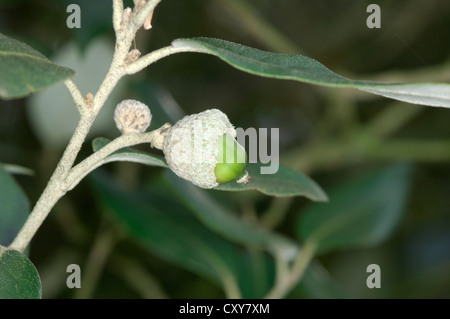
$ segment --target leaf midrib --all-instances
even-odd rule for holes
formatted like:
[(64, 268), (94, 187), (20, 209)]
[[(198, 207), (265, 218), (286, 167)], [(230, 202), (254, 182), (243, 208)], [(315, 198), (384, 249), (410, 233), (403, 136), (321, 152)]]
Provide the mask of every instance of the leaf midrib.
[[(221, 41), (228, 43), (228, 41), (211, 38), (204, 38), (203, 37), (190, 39), (178, 39), (173, 42), (180, 41), (192, 46), (197, 46), (207, 51), (206, 53), (216, 56), (225, 62), (242, 71), (261, 76), (266, 77), (281, 79), (293, 80), (311, 84), (332, 87), (349, 87), (380, 95), (389, 94), (395, 99), (404, 95), (413, 98), (435, 99), (445, 105), (450, 100), (444, 95), (436, 95), (429, 92), (425, 92), (417, 93), (411, 90), (402, 91), (401, 88), (410, 86), (437, 85), (447, 86), (450, 84), (441, 82), (437, 83), (428, 82), (414, 83), (383, 83), (368, 81), (354, 80), (340, 75), (331, 70), (318, 61), (306, 56), (291, 54), (273, 53), (234, 43), (232, 44), (242, 46), (249, 49), (262, 52), (264, 54), (275, 54), (280, 57), (303, 57), (316, 63), (321, 67), (323, 71), (329, 72), (326, 77), (330, 76), (331, 78), (325, 82), (298, 75), (289, 74), (291, 70), (278, 64), (272, 64), (234, 52), (226, 47), (222, 47), (218, 42), (210, 43), (206, 40)], [(242, 60), (244, 65), (245, 62), (266, 67), (275, 67), (288, 74), (279, 75), (274, 72), (269, 72), (263, 73), (244, 66), (239, 63), (235, 63), (232, 59)], [(414, 103), (421, 105), (444, 106), (439, 104), (439, 105), (419, 103)], [(338, 82), (332, 81), (341, 79)], [(409, 101), (405, 102), (413, 103)]]
[[(236, 63), (229, 58), (227, 58), (225, 54), (233, 55), (233, 57), (270, 67), (271, 66), (275, 66), (283, 70), (290, 70), (290, 68), (284, 67), (277, 64), (273, 64), (238, 54), (225, 48), (214, 46), (213, 50), (210, 44), (204, 43), (200, 43), (196, 41), (190, 41), (190, 39), (179, 39), (178, 41), (185, 42), (199, 46), (209, 51), (208, 54), (216, 56), (240, 70), (245, 72), (262, 76), (283, 79), (294, 80), (298, 81), (299, 77), (306, 83), (323, 85), (324, 86), (337, 87), (354, 86), (369, 87), (372, 85), (375, 87), (385, 85), (382, 83), (363, 81), (355, 81), (340, 75), (334, 72), (318, 61), (306, 56), (300, 55), (276, 53), (278, 55), (282, 57), (294, 57), (301, 56), (311, 60), (317, 63), (321, 66), (333, 76), (344, 81), (342, 82), (334, 83), (317, 81), (305, 77), (292, 75), (281, 75), (271, 72), (262, 73), (242, 66)], [(264, 53), (272, 53), (249, 47), (251, 49), (260, 51)], [(202, 41), (202, 37), (197, 40)], [(366, 85), (362, 84), (366, 82)], [(402, 85), (400, 82), (398, 85)]]
[(39, 56), (26, 53), (17, 52), (13, 51), (0, 51), (0, 55), (7, 56), (15, 56), (28, 58), (40, 61), (41, 62), (52, 64), (54, 64), (49, 59), (45, 58)]

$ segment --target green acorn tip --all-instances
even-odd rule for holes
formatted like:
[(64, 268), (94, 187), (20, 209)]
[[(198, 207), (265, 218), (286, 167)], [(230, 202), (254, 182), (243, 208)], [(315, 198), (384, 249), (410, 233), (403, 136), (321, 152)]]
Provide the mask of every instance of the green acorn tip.
[(225, 183), (230, 182), (237, 179), (242, 179), (246, 174), (245, 167), (246, 169), (247, 155), (245, 150), (230, 134), (226, 133), (217, 139), (217, 145), (218, 152), (217, 157), (217, 163), (214, 170), (215, 175), (217, 183)]

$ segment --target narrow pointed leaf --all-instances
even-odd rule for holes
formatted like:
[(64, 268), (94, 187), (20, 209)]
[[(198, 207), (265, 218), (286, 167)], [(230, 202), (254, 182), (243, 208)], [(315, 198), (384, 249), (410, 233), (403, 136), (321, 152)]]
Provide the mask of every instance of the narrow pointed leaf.
[(257, 190), (267, 195), (283, 197), (288, 196), (304, 196), (314, 201), (327, 201), (328, 199), (326, 194), (319, 185), (310, 178), (300, 173), (290, 169), (280, 164), (278, 171), (274, 174), (261, 174), (261, 164), (253, 163), (248, 163), (246, 169), (251, 177), (248, 184), (232, 182), (221, 184), (213, 189), (217, 190), (232, 191)]
[[(168, 167), (163, 158), (143, 151), (135, 150), (131, 148), (123, 148), (113, 153), (106, 158), (105, 163), (117, 161), (125, 161), (138, 163), (150, 166)], [(92, 145), (94, 152), (98, 150), (110, 142), (110, 140), (105, 138), (100, 138), (93, 139)]]
[(204, 225), (213, 231), (235, 242), (255, 247), (263, 248), (269, 251), (273, 251), (274, 247), (285, 250), (286, 254), (295, 253), (298, 249), (293, 241), (291, 241), (277, 234), (262, 228), (257, 225), (243, 221), (227, 208), (209, 197), (207, 191), (197, 187), (190, 183), (181, 179), (171, 172), (167, 176), (168, 180), (172, 187), (174, 192)]
[[(199, 222), (198, 215), (194, 217), (183, 201), (179, 199), (165, 183), (157, 182), (157, 190), (147, 191), (140, 189), (124, 190), (105, 172), (100, 170), (90, 177), (93, 194), (108, 213), (126, 233), (146, 250), (166, 261), (193, 272), (218, 284), (222, 284), (226, 277), (232, 276), (238, 282), (244, 298), (260, 298), (264, 296), (273, 282), (275, 263), (269, 255), (260, 250), (248, 250), (245, 245), (238, 245), (228, 240), (216, 232), (205, 226), (205, 221)], [(283, 241), (290, 244), (285, 246), (295, 255), (300, 248), (296, 245), (295, 241), (272, 234), (272, 239), (279, 243)], [(309, 279), (312, 286), (320, 281), (324, 286), (330, 279), (319, 274)], [(198, 209), (207, 209), (216, 210), (217, 206), (201, 204)], [(304, 288), (308, 296), (311, 290), (309, 286)], [(225, 227), (230, 227), (230, 223), (223, 219), (226, 223)], [(314, 263), (310, 268), (315, 269), (318, 265)], [(219, 213), (213, 213), (216, 220)], [(199, 197), (192, 200), (203, 200)]]
[(222, 276), (231, 273), (231, 269), (235, 266), (235, 247), (229, 242), (207, 230), (189, 214), (180, 202), (168, 196), (157, 195), (139, 191), (125, 191), (108, 175), (99, 171), (90, 178), (94, 195), (107, 210), (122, 229), (144, 248), (163, 259), (207, 278), (217, 283), (221, 283)]
[[(304, 196), (315, 201), (327, 201), (327, 197), (324, 191), (310, 178), (302, 174), (280, 165), (278, 172), (274, 174), (260, 174), (260, 164), (248, 164), (247, 169), (251, 177), (250, 181), (248, 185), (235, 183), (235, 181), (228, 183), (221, 184), (214, 189), (218, 190), (233, 191), (256, 190), (268, 195), (277, 196)], [(163, 158), (149, 153), (129, 148), (125, 148), (115, 152), (106, 158), (105, 163), (116, 161), (129, 161), (151, 166), (168, 167)], [(107, 144), (109, 140), (105, 138), (97, 138), (92, 142), (93, 150), (96, 151)]]
[(292, 80), (324, 86), (353, 88), (409, 103), (442, 107), (450, 107), (450, 84), (442, 83), (380, 83), (354, 80), (338, 75), (314, 59), (305, 56), (299, 55), (272, 53), (219, 39), (209, 38), (176, 39), (171, 45), (176, 46), (187, 46), (204, 53), (212, 54), (234, 67), (245, 72), (266, 77)]

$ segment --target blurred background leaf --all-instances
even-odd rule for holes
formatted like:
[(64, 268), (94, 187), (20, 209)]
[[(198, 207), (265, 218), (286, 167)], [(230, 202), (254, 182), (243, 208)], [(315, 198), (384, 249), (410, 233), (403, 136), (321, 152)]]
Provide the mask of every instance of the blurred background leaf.
[(29, 259), (23, 254), (15, 250), (8, 250), (0, 246), (0, 299), (40, 299), (42, 294), (40, 278), (36, 269)]
[(186, 268), (200, 275), (205, 276), (220, 286), (223, 286), (229, 297), (241, 297), (237, 285), (236, 270), (239, 266), (239, 258), (245, 252), (241, 252), (233, 244), (210, 232), (200, 224), (189, 214), (181, 203), (171, 197), (145, 193), (139, 194), (135, 192), (131, 193), (125, 191), (106, 175), (96, 174), (93, 180), (93, 188), (101, 203), (127, 233), (146, 249), (162, 258), (174, 263), (182, 268)]
[(64, 80), (72, 76), (75, 72), (72, 70), (58, 65), (51, 62), (43, 55), (29, 46), (12, 38), (0, 33), (0, 72), (2, 76), (0, 79), (0, 97), (7, 99), (23, 97), (31, 93), (35, 93), (56, 83)]
[(0, 245), (7, 246), (11, 243), (21, 228), (27, 218), (30, 211), (28, 200), (26, 196), (21, 188), (14, 179), (14, 178), (7, 173), (0, 163)]
[(346, 291), (337, 281), (333, 279), (326, 269), (315, 261), (313, 261), (306, 271), (303, 278), (291, 294), (291, 298), (307, 298), (330, 299), (342, 299), (355, 298), (350, 293)]
[(208, 197), (206, 192), (179, 178), (174, 173), (168, 173), (168, 179), (172, 188), (172, 192), (177, 195), (202, 223), (208, 228), (230, 240), (256, 248), (264, 248), (272, 252), (276, 249), (280, 249), (290, 251), (297, 250), (293, 243), (256, 225), (243, 221), (225, 207), (214, 201), (212, 198)]
[[(49, 147), (61, 148), (67, 144), (78, 122), (78, 111), (74, 103), (70, 94), (63, 84), (59, 84), (45, 91), (30, 97), (27, 110), (29, 115), (29, 119), (33, 128), (41, 143)], [(88, 92), (95, 93), (108, 69), (112, 58), (114, 46), (112, 42), (106, 39), (98, 38), (90, 44), (85, 53), (81, 54), (74, 43), (70, 43), (60, 50), (52, 59), (62, 65), (68, 65), (77, 70), (77, 74), (73, 78), (74, 82), (78, 85), (80, 90), (85, 97)], [(95, 134), (110, 134), (116, 130), (114, 124), (111, 120), (115, 105), (119, 103), (119, 99), (123, 93), (124, 85), (122, 81), (110, 96), (95, 122), (90, 133), (90, 138)]]
[(408, 190), (410, 186), (411, 170), (408, 166), (399, 164), (379, 170), (337, 187), (330, 192), (330, 204), (310, 207), (299, 213), (297, 228), (297, 233), (303, 242), (308, 242), (316, 247), (319, 253), (327, 252), (338, 249), (347, 249), (357, 247), (369, 247), (380, 243), (391, 235), (403, 216), (408, 196)]
[[(105, 211), (130, 238), (152, 254), (162, 259), (193, 272), (210, 280), (220, 287), (224, 287), (225, 295), (230, 297), (237, 296), (235, 288), (239, 287), (241, 296), (245, 298), (262, 298), (273, 284), (274, 268), (274, 260), (263, 248), (272, 253), (276, 250), (284, 254), (295, 254), (298, 249), (294, 242), (281, 236), (261, 229), (236, 218), (232, 212), (227, 212), (210, 198), (196, 194), (194, 189), (188, 192), (187, 189), (179, 186), (179, 181), (172, 181), (168, 184), (159, 180), (158, 190), (146, 191), (138, 189), (128, 190), (118, 184), (111, 176), (101, 169), (90, 178), (94, 194)], [(334, 288), (335, 292), (326, 292), (326, 287), (334, 286), (328, 276), (318, 276), (321, 272), (319, 264), (315, 263), (305, 278), (307, 284), (302, 290), (303, 295), (311, 297), (342, 296), (338, 288)], [(172, 197), (173, 187), (177, 187), (177, 192), (182, 198)], [(222, 230), (217, 229), (218, 222), (222, 222)], [(184, 195), (190, 198), (188, 207)], [(206, 217), (206, 213), (211, 214), (211, 218)]]

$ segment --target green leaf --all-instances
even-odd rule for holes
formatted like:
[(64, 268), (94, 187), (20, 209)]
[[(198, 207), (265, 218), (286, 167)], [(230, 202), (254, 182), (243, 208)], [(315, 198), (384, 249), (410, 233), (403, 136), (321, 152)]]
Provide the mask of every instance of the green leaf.
[(54, 64), (40, 53), (27, 45), (4, 35), (0, 33), (0, 97), (7, 99), (22, 97), (38, 91), (58, 82), (66, 79), (75, 73), (73, 70)]
[(248, 163), (246, 169), (251, 177), (248, 184), (233, 182), (222, 184), (214, 188), (215, 190), (232, 191), (257, 190), (267, 195), (283, 197), (284, 196), (304, 196), (314, 201), (327, 201), (328, 198), (325, 192), (310, 178), (300, 173), (290, 169), (282, 165), (279, 166), (279, 170), (274, 174), (261, 174), (260, 172), (261, 164)]
[[(125, 161), (138, 163), (150, 166), (168, 167), (164, 159), (161, 157), (145, 152), (128, 148), (124, 148), (115, 152), (110, 155), (105, 159), (105, 163), (116, 161)], [(110, 142), (110, 140), (102, 137), (100, 137), (93, 140), (92, 145), (94, 152), (98, 150), (103, 147)]]
[[(247, 249), (231, 242), (211, 231), (198, 221), (185, 206), (161, 180), (157, 180), (157, 189), (151, 192), (134, 189), (130, 190), (123, 190), (111, 177), (100, 170), (93, 174), (89, 179), (94, 195), (107, 212), (127, 234), (145, 249), (164, 260), (204, 277), (220, 285), (231, 274), (233, 279), (237, 280), (244, 298), (262, 298), (267, 292), (273, 283), (274, 269), (274, 261), (269, 255), (260, 250)], [(309, 279), (309, 273), (304, 277), (315, 287), (314, 283), (320, 283), (323, 287), (330, 279), (314, 270), (318, 267), (316, 263), (310, 267), (315, 275)], [(295, 242), (285, 239), (284, 241), (291, 244), (283, 247), (291, 249), (294, 256), (299, 249)], [(274, 236), (267, 239), (274, 239), (274, 245), (281, 242), (280, 238)], [(303, 290), (308, 294), (312, 288), (308, 286)], [(212, 205), (211, 210), (217, 208)]]
[(219, 204), (207, 195), (207, 192), (180, 178), (170, 172), (168, 179), (173, 188), (173, 190), (178, 196), (203, 224), (213, 231), (235, 242), (259, 248), (264, 248), (273, 253), (275, 249), (280, 249), (284, 250), (286, 255), (294, 256), (298, 249), (295, 243), (281, 236), (238, 218), (235, 214)]
[(12, 177), (7, 173), (2, 165), (0, 165), (0, 245), (8, 246), (17, 234), (29, 215), (29, 204), (26, 196), (20, 187)]
[(302, 279), (299, 283), (294, 290), (294, 292), (299, 294), (301, 298), (328, 299), (347, 299), (351, 297), (348, 293), (343, 290), (324, 268), (320, 263), (316, 261), (312, 261), (305, 273)]
[[(238, 217), (233, 212), (221, 205), (208, 195), (208, 191), (199, 188), (184, 180), (179, 178), (173, 173), (166, 174), (174, 192), (200, 221), (212, 231), (234, 242), (258, 249), (264, 249), (271, 253), (277, 253), (291, 260), (295, 258), (300, 249), (296, 243), (281, 235), (261, 228), (254, 224), (248, 223)], [(324, 270), (318, 262), (314, 261), (308, 269), (300, 285), (302, 296), (318, 298), (343, 298), (347, 297)], [(268, 290), (272, 281), (260, 274), (264, 273), (268, 275), (274, 272), (274, 259), (267, 260), (267, 256), (258, 251), (251, 251), (248, 257), (241, 256), (239, 263), (240, 267), (252, 266), (252, 271), (242, 273), (239, 277), (240, 286), (246, 286), (245, 282), (252, 281), (251, 286), (243, 289), (257, 289), (263, 297)], [(255, 280), (259, 273), (259, 280)], [(251, 265), (246, 264), (250, 261)]]
[[(278, 172), (274, 174), (260, 174), (260, 168), (261, 164), (247, 164), (247, 170), (251, 177), (249, 185), (239, 184), (234, 181), (229, 183), (221, 184), (213, 189), (219, 190), (232, 191), (257, 190), (265, 194), (275, 196), (304, 196), (315, 201), (328, 201), (327, 196), (323, 190), (312, 180), (308, 177), (302, 174), (280, 165)], [(106, 158), (106, 163), (116, 161), (129, 161), (151, 166), (168, 167), (163, 158), (149, 153), (129, 148), (125, 148), (115, 152)], [(105, 138), (97, 138), (92, 142), (93, 150), (96, 151), (111, 141)]]
[(222, 279), (230, 274), (235, 258), (235, 247), (229, 242), (210, 232), (197, 221), (192, 216), (178, 201), (169, 196), (144, 193), (135, 190), (131, 191), (122, 190), (111, 178), (99, 171), (92, 175), (91, 179), (94, 193), (100, 202), (124, 230), (143, 247), (157, 255), (161, 258), (207, 278), (219, 284)]
[(298, 215), (297, 232), (301, 240), (311, 242), (316, 248), (320, 252), (357, 247), (366, 247), (378, 244), (387, 238), (393, 231), (399, 222), (404, 211), (411, 178), (411, 170), (409, 166), (397, 164), (362, 177), (342, 185), (329, 193), (330, 197), (330, 203), (326, 205), (313, 205)]
[[(168, 179), (174, 191), (184, 203), (201, 222), (212, 231), (234, 242), (259, 249), (263, 248), (272, 253), (276, 252), (293, 260), (300, 249), (297, 244), (281, 235), (261, 228), (254, 224), (248, 223), (241, 219), (210, 197), (205, 190), (196, 187), (190, 183), (179, 178), (174, 173), (168, 173)], [(273, 281), (261, 274), (271, 275), (274, 271), (273, 259), (268, 260), (266, 255), (262, 255), (261, 252), (250, 252), (249, 256), (241, 258), (239, 262), (240, 267), (251, 266), (251, 271), (245, 272), (239, 276), (239, 281), (243, 289), (255, 289), (264, 297)], [(322, 268), (318, 262), (313, 262), (309, 268), (300, 284), (302, 295), (311, 298), (343, 298), (347, 297), (338, 286)], [(250, 287), (245, 284), (249, 281), (251, 282)]]
[(209, 54), (215, 55), (232, 66), (242, 71), (261, 76), (282, 79), (286, 79), (325, 86), (355, 88), (364, 91), (402, 101), (410, 103), (433, 106), (450, 107), (450, 85), (442, 83), (417, 83), (403, 84), (395, 83), (391, 84), (352, 80), (334, 73), (316, 60), (301, 55), (281, 54), (263, 51), (223, 40), (210, 38), (194, 38), (190, 39), (180, 39), (173, 41), (172, 46), (186, 46), (204, 51)]
[(0, 299), (40, 299), (42, 295), (41, 290), (41, 283), (38, 272), (30, 260), (23, 254), (15, 250), (9, 250), (0, 246)]
[(275, 274), (275, 265), (273, 259), (268, 254), (258, 250), (249, 249), (247, 250), (242, 250), (238, 256), (238, 266), (236, 270), (236, 276), (238, 279), (243, 298), (263, 298), (273, 285)]

